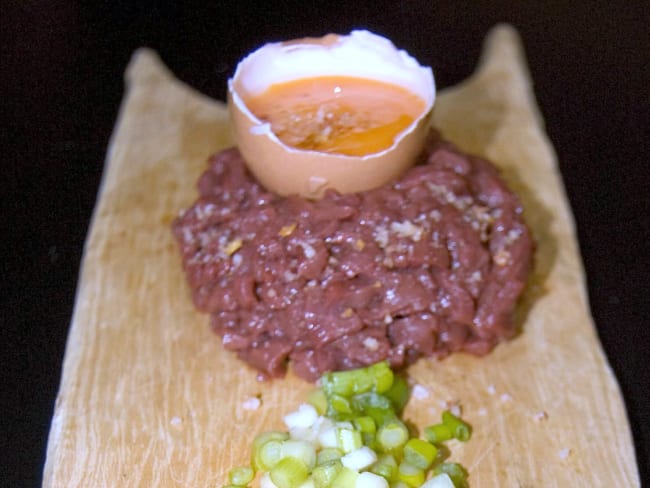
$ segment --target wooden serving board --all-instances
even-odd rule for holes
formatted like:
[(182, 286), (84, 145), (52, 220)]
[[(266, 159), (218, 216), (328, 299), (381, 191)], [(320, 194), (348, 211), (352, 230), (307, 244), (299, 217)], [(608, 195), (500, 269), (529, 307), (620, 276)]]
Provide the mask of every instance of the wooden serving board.
[[(193, 91), (172, 77), (152, 51), (142, 50), (135, 54), (126, 74), (128, 89), (109, 151), (102, 186), (86, 248), (57, 401), (50, 432), (44, 476), (45, 487), (215, 487), (226, 483), (228, 468), (248, 461), (250, 443), (257, 432), (282, 427), (282, 415), (295, 408), (313, 386), (293, 376), (267, 383), (256, 382), (255, 373), (223, 348), (208, 326), (208, 317), (193, 310), (169, 224), (180, 209), (189, 206), (196, 196), (195, 181), (204, 168), (207, 156), (231, 143), (226, 107)], [(551, 145), (545, 135), (517, 34), (510, 26), (499, 26), (489, 34), (479, 69), (469, 80), (438, 95), (434, 116), (435, 125), (464, 150), (485, 156), (499, 165), (511, 186), (520, 194), (538, 245), (534, 275), (519, 312), (524, 334), (481, 359), (459, 354), (443, 361), (422, 360), (408, 371), (411, 377), (431, 394), (428, 398), (412, 398), (405, 415), (420, 427), (437, 421), (445, 402), (460, 402), (464, 416), (475, 427), (471, 442), (451, 445), (453, 458), (469, 468), (471, 487), (627, 487), (640, 486), (631, 436), (620, 392), (598, 342), (587, 305), (584, 277), (571, 215)], [(245, 400), (259, 396), (262, 405), (256, 412), (242, 408)]]

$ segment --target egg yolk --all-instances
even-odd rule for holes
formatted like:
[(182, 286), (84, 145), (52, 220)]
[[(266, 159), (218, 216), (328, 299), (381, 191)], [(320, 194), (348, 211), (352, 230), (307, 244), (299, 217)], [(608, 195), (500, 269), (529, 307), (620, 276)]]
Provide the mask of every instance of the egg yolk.
[(403, 87), (379, 81), (353, 77), (327, 76), (323, 77), (299, 79), (272, 85), (260, 94), (246, 99), (245, 103), (257, 118), (271, 124), (272, 131), (287, 145), (301, 149), (355, 156), (372, 154), (389, 148), (397, 136), (422, 114), (426, 104), (423, 99)]

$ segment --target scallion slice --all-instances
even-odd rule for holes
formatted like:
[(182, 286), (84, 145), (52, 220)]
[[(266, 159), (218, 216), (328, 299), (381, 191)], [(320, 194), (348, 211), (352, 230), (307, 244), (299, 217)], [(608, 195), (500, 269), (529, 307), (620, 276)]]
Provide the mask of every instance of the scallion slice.
[(471, 428), (468, 424), (458, 417), (448, 411), (444, 411), (442, 414), (442, 423), (448, 427), (452, 433), (453, 437), (459, 440), (464, 442), (468, 440), (471, 436)]
[(420, 487), (424, 483), (425, 479), (425, 471), (405, 461), (404, 461), (399, 464), (397, 471), (397, 476), (398, 480), (403, 482), (412, 487)]
[(429, 426), (424, 429), (424, 434), (428, 441), (434, 444), (445, 442), (453, 438), (452, 432), (448, 425), (442, 424), (438, 424)]
[(270, 471), (270, 477), (273, 483), (279, 488), (297, 488), (307, 479), (309, 472), (307, 465), (300, 459), (292, 457), (285, 457), (276, 464)]
[(275, 440), (282, 441), (289, 439), (289, 435), (287, 432), (277, 431), (268, 431), (257, 435), (253, 442), (253, 448), (255, 449), (260, 447), (267, 442), (271, 440)]
[(351, 469), (344, 467), (343, 466), (332, 482), (332, 487), (339, 488), (356, 488), (356, 483), (359, 473)]
[(299, 459), (304, 462), (308, 469), (311, 470), (316, 464), (316, 450), (313, 444), (302, 440), (287, 440), (282, 442), (281, 451), (281, 458), (292, 457)]
[(384, 424), (378, 431), (376, 439), (378, 446), (382, 452), (391, 452), (404, 446), (409, 438), (409, 433), (407, 428), (404, 423), (397, 419), (394, 419)]
[(403, 452), (404, 460), (410, 464), (424, 470), (428, 469), (432, 464), (437, 455), (438, 449), (431, 443), (421, 439), (416, 438), (412, 438), (405, 444)]
[(393, 383), (394, 375), (387, 362), (383, 361), (367, 367), (353, 370), (326, 373), (321, 379), (321, 385), (325, 393), (329, 398), (333, 395), (340, 395), (348, 397), (353, 395), (370, 391), (374, 391), (377, 393), (382, 393), (389, 390)]
[(338, 394), (334, 394), (329, 397), (329, 406), (328, 413), (335, 417), (339, 416), (341, 414), (351, 414), (353, 410), (350, 400), (346, 397)]
[(331, 487), (333, 482), (343, 467), (342, 463), (338, 458), (330, 461), (320, 464), (313, 469), (311, 476), (314, 481), (316, 488), (327, 488)]
[(328, 447), (320, 450), (317, 454), (317, 465), (322, 465), (334, 460), (338, 460), (344, 455), (338, 448)]
[(337, 438), (338, 442), (338, 446), (344, 453), (348, 453), (359, 448), (363, 445), (362, 442), (362, 437), (360, 432), (353, 429), (343, 428), (339, 428)]
[(269, 440), (269, 441), (259, 446), (259, 448), (254, 451), (252, 461), (253, 468), (257, 470), (269, 470), (275, 466), (282, 458), (282, 441), (276, 440)]
[(378, 457), (376, 462), (370, 467), (370, 471), (385, 478), (385, 479), (390, 480), (394, 479), (396, 475), (398, 465), (396, 460), (394, 456), (390, 454), (383, 454)]
[(400, 415), (408, 401), (409, 395), (409, 387), (405, 378), (401, 376), (395, 376), (392, 386), (384, 394), (392, 403), (395, 410)]
[(363, 433), (374, 434), (376, 433), (376, 424), (374, 420), (371, 416), (362, 416), (357, 418), (352, 421), (355, 428), (359, 431)]
[(448, 462), (437, 465), (433, 471), (434, 475), (445, 474), (449, 476), (453, 483), (456, 488), (465, 488), (467, 485), (467, 478), (468, 474), (464, 467), (458, 463)]
[(250, 466), (242, 466), (231, 469), (229, 472), (229, 481), (231, 485), (240, 486), (245, 486), (253, 480), (254, 476), (254, 469)]

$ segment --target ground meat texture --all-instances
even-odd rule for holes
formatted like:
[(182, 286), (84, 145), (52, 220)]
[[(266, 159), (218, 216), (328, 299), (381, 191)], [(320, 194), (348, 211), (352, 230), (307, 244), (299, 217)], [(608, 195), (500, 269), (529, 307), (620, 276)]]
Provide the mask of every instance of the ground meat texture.
[(432, 132), (420, 162), (399, 179), (376, 190), (344, 195), (329, 190), (321, 200), (312, 201), (295, 196), (281, 197), (268, 192), (252, 178), (236, 148), (214, 154), (198, 183), (199, 199), (176, 219), (172, 228), (180, 248), (187, 279), (197, 308), (212, 315), (211, 324), (225, 346), (267, 377), (283, 376), (290, 361), (296, 374), (313, 381), (326, 371), (356, 368), (386, 359), (397, 369), (424, 356), (443, 357), (459, 350), (483, 356), (499, 342), (517, 333), (511, 316), (530, 269), (533, 245), (528, 228), (524, 224), (519, 200), (505, 185), (494, 166), (484, 160), (464, 154)]

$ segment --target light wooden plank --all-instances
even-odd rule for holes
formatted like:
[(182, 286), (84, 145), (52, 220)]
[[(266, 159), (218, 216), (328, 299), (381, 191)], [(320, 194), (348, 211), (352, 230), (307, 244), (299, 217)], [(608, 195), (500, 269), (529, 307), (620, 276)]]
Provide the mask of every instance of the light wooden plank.
[[(195, 199), (195, 183), (208, 155), (231, 144), (226, 107), (202, 96), (175, 80), (152, 51), (142, 50), (135, 54), (126, 75), (128, 89), (108, 155), (103, 182), (87, 244), (48, 447), (44, 478), (45, 487), (214, 487), (225, 483), (228, 469), (247, 460), (249, 443), (257, 432), (282, 426), (281, 415), (295, 408), (312, 386), (292, 376), (260, 385), (252, 371), (223, 349), (208, 327), (208, 318), (193, 311), (169, 225), (175, 214)], [(587, 305), (584, 276), (572, 218), (551, 144), (545, 136), (517, 33), (509, 26), (500, 26), (489, 35), (479, 69), (468, 81), (439, 95), (433, 122), (464, 150), (492, 158), (521, 197), (538, 245), (534, 275), (520, 311), (525, 333), (482, 360), (460, 354), (442, 361), (422, 360), (408, 374), (432, 393), (428, 399), (412, 399), (405, 414), (420, 427), (439, 419), (443, 401), (460, 401), (466, 418), (474, 425), (474, 436), (468, 444), (452, 444), (453, 457), (469, 467), (471, 487), (581, 487), (640, 486), (635, 456), (620, 392), (599, 344)], [(242, 409), (243, 401), (259, 394), (263, 407), (253, 412)], [(544, 421), (535, 418), (542, 412), (549, 416)]]

